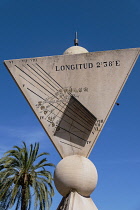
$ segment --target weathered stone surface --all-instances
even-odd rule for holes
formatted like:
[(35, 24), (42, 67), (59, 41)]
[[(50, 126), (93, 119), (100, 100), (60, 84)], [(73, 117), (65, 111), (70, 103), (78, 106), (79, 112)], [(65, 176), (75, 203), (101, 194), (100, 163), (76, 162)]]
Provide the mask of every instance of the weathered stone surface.
[(140, 48), (133, 49), (128, 49), (98, 52), (87, 53), (71, 55), (51, 56), (46, 57), (22, 59), (5, 61), (6, 66), (12, 75), (24, 95), (53, 143), (61, 156), (64, 157), (77, 154), (88, 157), (117, 99), (139, 55)]
[(56, 188), (58, 191), (62, 196), (66, 196), (68, 194), (73, 190), (79, 193), (80, 195), (85, 196), (90, 196), (96, 187), (98, 178), (96, 167), (94, 165), (90, 160), (82, 156), (76, 155), (71, 155), (73, 156), (68, 156), (64, 158), (60, 161), (56, 167), (54, 174), (54, 181)]
[(90, 197), (84, 197), (79, 194), (76, 192), (71, 192), (68, 196), (64, 197), (63, 198), (57, 209), (58, 210), (98, 210), (96, 206)]

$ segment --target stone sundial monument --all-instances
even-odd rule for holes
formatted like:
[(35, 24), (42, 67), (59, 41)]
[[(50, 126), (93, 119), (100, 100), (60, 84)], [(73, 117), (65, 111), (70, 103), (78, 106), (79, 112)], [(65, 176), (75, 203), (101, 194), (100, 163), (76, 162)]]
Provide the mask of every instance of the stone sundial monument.
[(67, 49), (63, 55), (10, 60), (4, 61), (4, 63), (28, 102), (55, 147), (62, 158), (55, 169), (54, 178), (56, 188), (63, 197), (62, 201), (58, 207), (58, 210), (97, 210), (97, 208), (90, 197), (90, 195), (96, 186), (98, 177), (96, 169), (93, 163), (88, 158), (88, 157), (94, 146), (121, 91), (140, 53), (140, 48), (107, 51), (95, 52), (88, 52), (85, 48), (78, 46), (78, 40), (76, 36), (75, 45)]

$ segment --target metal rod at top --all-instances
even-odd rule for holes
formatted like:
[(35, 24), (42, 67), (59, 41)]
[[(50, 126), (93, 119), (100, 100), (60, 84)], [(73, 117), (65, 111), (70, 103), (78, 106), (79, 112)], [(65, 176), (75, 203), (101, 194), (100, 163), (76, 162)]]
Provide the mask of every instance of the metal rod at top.
[(75, 36), (74, 43), (75, 46), (78, 46), (78, 37), (77, 32), (75, 32)]

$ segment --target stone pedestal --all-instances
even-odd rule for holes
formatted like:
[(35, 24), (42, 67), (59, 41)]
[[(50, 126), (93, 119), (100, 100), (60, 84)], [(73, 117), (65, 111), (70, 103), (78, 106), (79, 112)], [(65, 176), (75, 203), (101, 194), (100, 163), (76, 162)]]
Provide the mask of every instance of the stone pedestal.
[(93, 163), (88, 159), (82, 156), (76, 155), (71, 155), (73, 156), (68, 156), (61, 160), (56, 167), (54, 175), (54, 182), (56, 187), (58, 191), (63, 197), (63, 198), (57, 210), (97, 210), (97, 208), (94, 203), (90, 197), (91, 192), (92, 193), (96, 186), (98, 177), (96, 168), (95, 167)]
[(98, 209), (90, 197), (86, 197), (82, 196), (76, 192), (71, 192), (68, 196), (64, 197), (63, 198), (57, 209), (58, 210), (98, 210)]

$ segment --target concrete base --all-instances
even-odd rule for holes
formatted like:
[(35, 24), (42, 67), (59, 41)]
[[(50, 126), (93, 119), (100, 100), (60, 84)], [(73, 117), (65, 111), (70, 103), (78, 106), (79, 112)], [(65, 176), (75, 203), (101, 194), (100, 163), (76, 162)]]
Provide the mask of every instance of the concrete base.
[(90, 197), (84, 197), (79, 194), (76, 192), (71, 192), (67, 197), (63, 197), (63, 198), (58, 207), (57, 210), (86, 210), (84, 209), (93, 210), (98, 210), (94, 203)]

